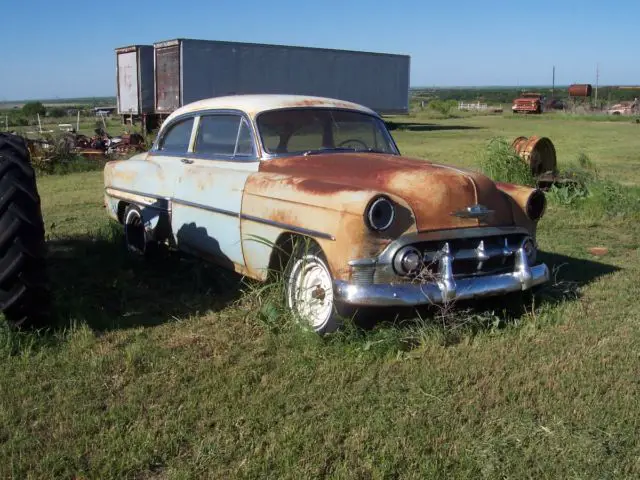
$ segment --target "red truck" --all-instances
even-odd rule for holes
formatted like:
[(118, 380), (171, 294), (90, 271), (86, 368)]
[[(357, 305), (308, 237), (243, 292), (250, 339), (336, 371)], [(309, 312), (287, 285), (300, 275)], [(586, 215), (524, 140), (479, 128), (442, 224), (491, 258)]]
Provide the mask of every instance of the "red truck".
[(535, 113), (539, 114), (543, 112), (544, 108), (545, 97), (539, 93), (524, 93), (518, 98), (513, 101), (512, 110), (515, 113)]

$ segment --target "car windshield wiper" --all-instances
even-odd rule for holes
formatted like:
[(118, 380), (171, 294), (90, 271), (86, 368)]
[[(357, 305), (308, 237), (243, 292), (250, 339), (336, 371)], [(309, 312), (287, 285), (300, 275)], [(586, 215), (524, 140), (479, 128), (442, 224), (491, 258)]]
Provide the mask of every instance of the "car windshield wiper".
[(342, 147), (332, 147), (330, 148), (325, 148), (313, 150), (308, 150), (302, 153), (304, 156), (321, 154), (328, 152), (359, 152), (378, 153), (385, 154), (390, 152), (373, 148), (364, 148)]
[(359, 151), (354, 148), (346, 147), (326, 147), (328, 148), (324, 148), (312, 150), (308, 150), (303, 153), (304, 156), (320, 154), (328, 152), (343, 152), (345, 151), (350, 152)]
[(363, 152), (374, 153), (378, 153), (385, 154), (390, 153), (386, 151), (373, 148), (369, 148), (365, 149), (361, 149), (355, 150), (359, 152), (365, 151)]

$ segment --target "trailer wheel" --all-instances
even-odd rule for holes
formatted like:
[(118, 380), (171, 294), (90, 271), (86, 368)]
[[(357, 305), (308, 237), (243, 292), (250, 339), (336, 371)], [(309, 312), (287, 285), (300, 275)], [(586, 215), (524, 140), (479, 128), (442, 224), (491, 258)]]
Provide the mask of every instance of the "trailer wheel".
[(30, 155), (24, 138), (9, 134), (0, 134), (0, 310), (11, 325), (18, 327), (44, 326), (48, 318), (50, 299), (45, 261), (45, 233), (35, 175), (30, 160)]

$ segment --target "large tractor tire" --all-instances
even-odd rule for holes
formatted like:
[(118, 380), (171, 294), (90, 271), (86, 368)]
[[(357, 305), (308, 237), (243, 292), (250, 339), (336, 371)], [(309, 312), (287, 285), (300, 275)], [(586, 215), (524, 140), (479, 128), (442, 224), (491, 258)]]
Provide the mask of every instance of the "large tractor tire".
[(9, 134), (0, 134), (0, 310), (10, 324), (16, 327), (43, 327), (48, 318), (50, 297), (46, 269), (45, 233), (41, 210), (40, 198), (37, 189), (35, 175), (26, 143), (23, 138)]

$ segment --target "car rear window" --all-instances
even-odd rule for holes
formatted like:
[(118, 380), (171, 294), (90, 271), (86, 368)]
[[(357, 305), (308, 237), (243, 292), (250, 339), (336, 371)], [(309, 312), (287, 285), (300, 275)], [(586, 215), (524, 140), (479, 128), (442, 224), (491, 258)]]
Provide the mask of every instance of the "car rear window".
[(194, 118), (188, 118), (171, 126), (163, 138), (160, 149), (162, 151), (170, 153), (187, 153), (191, 136)]

